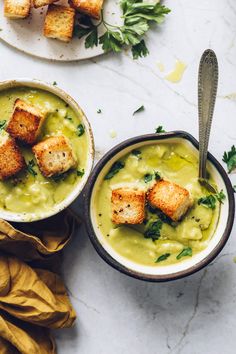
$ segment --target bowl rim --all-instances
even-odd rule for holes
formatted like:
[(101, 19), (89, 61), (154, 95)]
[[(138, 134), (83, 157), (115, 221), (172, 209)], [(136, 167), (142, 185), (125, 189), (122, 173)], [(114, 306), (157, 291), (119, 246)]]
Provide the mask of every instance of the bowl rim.
[[(92, 129), (89, 121), (86, 115), (83, 110), (74, 98), (70, 96), (67, 92), (57, 86), (47, 82), (40, 80), (36, 79), (24, 78), (17, 78), (15, 79), (11, 79), (0, 81), (0, 92), (6, 90), (13, 88), (20, 87), (26, 87), (33, 88), (46, 91), (53, 94), (69, 104), (69, 105), (75, 112), (77, 116), (79, 112), (82, 114), (81, 117), (82, 122), (85, 126), (87, 135), (88, 143), (88, 148), (87, 159), (88, 157), (86, 172), (80, 184), (76, 186), (68, 195), (65, 200), (62, 201), (56, 209), (55, 205), (51, 211), (51, 212), (40, 213), (29, 219), (26, 215), (32, 215), (27, 213), (9, 212), (9, 217), (3, 216), (7, 221), (14, 222), (32, 222), (46, 219), (52, 216), (57, 214), (68, 207), (72, 203), (75, 201), (75, 200), (83, 191), (93, 168), (94, 162), (95, 150), (94, 139)], [(2, 213), (0, 212), (0, 218)]]
[(207, 158), (215, 167), (221, 176), (225, 185), (228, 195), (229, 209), (226, 227), (220, 240), (216, 246), (203, 260), (184, 270), (172, 274), (154, 275), (141, 273), (128, 268), (121, 264), (108, 253), (103, 247), (96, 236), (96, 232), (93, 227), (93, 223), (91, 217), (91, 206), (90, 208), (92, 194), (94, 186), (99, 175), (104, 166), (118, 153), (124, 149), (140, 142), (162, 140), (173, 138), (181, 138), (190, 142), (198, 151), (199, 147), (199, 143), (190, 133), (180, 130), (156, 134), (157, 133), (141, 135), (128, 139), (120, 143), (108, 151), (98, 162), (92, 172), (87, 183), (85, 191), (85, 218), (86, 228), (90, 239), (94, 247), (97, 252), (105, 262), (120, 272), (137, 279), (152, 282), (163, 282), (175, 280), (191, 275), (205, 267), (216, 258), (225, 245), (230, 235), (234, 221), (235, 208), (234, 191), (230, 180), (225, 170), (216, 158), (209, 152)]

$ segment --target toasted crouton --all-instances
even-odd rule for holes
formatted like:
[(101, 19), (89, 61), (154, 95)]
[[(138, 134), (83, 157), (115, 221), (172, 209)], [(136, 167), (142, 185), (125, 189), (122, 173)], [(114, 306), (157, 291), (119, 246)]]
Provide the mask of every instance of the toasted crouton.
[(4, 16), (13, 19), (18, 19), (25, 18), (29, 15), (30, 11), (31, 4), (31, 0), (4, 0)]
[(56, 136), (50, 137), (34, 146), (32, 149), (35, 156), (40, 169), (42, 173), (45, 177), (50, 177), (54, 175), (58, 175), (63, 173), (69, 170), (70, 168), (75, 167), (76, 163), (73, 153), (72, 149), (67, 139), (62, 135), (60, 136)]
[(174, 221), (178, 221), (187, 211), (190, 206), (191, 206), (192, 202), (189, 192), (184, 188), (174, 183), (165, 180), (161, 180), (157, 182), (149, 192), (147, 198), (150, 204), (154, 207), (159, 209)]
[(19, 172), (26, 166), (24, 158), (19, 149), (14, 139), (7, 135), (6, 133), (3, 137), (1, 134), (0, 141), (0, 180), (3, 180), (8, 178), (18, 173)]
[(96, 19), (98, 19), (100, 18), (100, 14), (103, 4), (104, 0), (69, 0), (70, 5), (80, 12), (83, 13), (84, 13)]
[(49, 5), (55, 2), (60, 1), (58, 0), (33, 0), (33, 4), (34, 8), (38, 8)]
[(112, 222), (116, 224), (140, 224), (143, 222), (145, 215), (145, 191), (128, 188), (120, 188), (112, 191), (112, 195), (111, 199), (112, 205)]
[(45, 20), (44, 27), (44, 36), (48, 37), (49, 38), (53, 38), (58, 39), (65, 42), (69, 42), (71, 40), (73, 33), (74, 22), (75, 14), (75, 10), (69, 7), (58, 5), (49, 5)]
[(24, 142), (28, 144), (33, 144), (36, 140), (38, 136), (43, 122), (45, 117), (45, 115), (41, 113), (38, 109), (22, 100), (17, 98), (14, 105), (14, 110), (9, 122), (6, 130), (11, 136)]

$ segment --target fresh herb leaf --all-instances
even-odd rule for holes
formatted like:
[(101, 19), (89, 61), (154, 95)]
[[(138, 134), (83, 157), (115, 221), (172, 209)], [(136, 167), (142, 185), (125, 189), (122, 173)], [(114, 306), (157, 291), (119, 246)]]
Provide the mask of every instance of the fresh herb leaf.
[(55, 82), (54, 80), (53, 85), (56, 86), (57, 84), (56, 80)]
[(206, 207), (211, 209), (215, 209), (216, 205), (216, 197), (215, 199), (214, 195), (210, 195), (208, 196), (199, 198), (198, 201), (198, 205), (202, 205)]
[(149, 52), (148, 48), (147, 48), (144, 40), (141, 40), (138, 44), (134, 45), (133, 45), (131, 50), (132, 50), (133, 59), (135, 60), (141, 57), (146, 57), (149, 53)]
[(148, 173), (144, 175), (144, 179), (145, 183), (147, 183), (153, 180), (154, 178), (156, 181), (161, 180), (161, 176), (160, 176), (159, 172), (153, 172), (155, 173), (150, 174), (152, 173)]
[(72, 121), (72, 117), (71, 117), (67, 115), (65, 117), (66, 120)]
[(143, 111), (144, 111), (145, 108), (143, 104), (142, 106), (141, 106), (133, 112), (133, 116), (134, 115)]
[(94, 27), (94, 28), (86, 38), (85, 41), (85, 48), (93, 48), (93, 47), (98, 45), (98, 32), (97, 27)]
[(101, 114), (102, 112), (101, 108), (100, 110), (99, 108), (97, 111), (98, 114)]
[(201, 205), (202, 205), (213, 210), (214, 210), (216, 206), (216, 202), (219, 201), (221, 203), (223, 203), (223, 201), (226, 197), (222, 189), (220, 192), (215, 194), (211, 194), (205, 197), (202, 197), (198, 199), (198, 204)]
[(160, 233), (163, 223), (161, 220), (158, 220), (154, 222), (149, 222), (146, 226), (146, 231), (144, 233), (144, 237), (147, 238), (151, 238), (153, 241), (159, 239), (160, 235)]
[(120, 161), (116, 161), (111, 167), (109, 171), (105, 176), (104, 178), (105, 180), (109, 180), (110, 179), (122, 169), (124, 168), (125, 164), (124, 162)]
[(132, 155), (137, 156), (138, 156), (142, 153), (141, 152), (140, 150), (132, 150), (131, 154), (132, 152)]
[[(144, 0), (121, 0), (120, 4), (123, 14), (123, 24), (120, 26), (110, 24), (105, 21), (102, 12), (101, 21), (95, 25), (87, 15), (80, 17), (80, 23), (74, 27), (74, 35), (80, 38), (85, 37), (85, 47), (88, 48), (102, 44), (102, 47), (105, 52), (111, 51), (115, 52), (119, 52), (126, 46), (132, 46), (132, 53), (134, 59), (147, 56), (149, 52), (143, 39), (143, 35), (149, 30), (151, 24), (154, 23), (160, 24), (163, 22), (164, 18), (170, 11), (169, 9), (159, 3), (148, 3)], [(98, 29), (101, 25), (105, 28), (105, 32), (100, 36), (98, 36)]]
[(166, 253), (162, 255), (157, 258), (155, 262), (156, 263), (166, 260), (170, 255), (170, 253)]
[(227, 152), (224, 152), (223, 159), (221, 160), (227, 164), (228, 172), (229, 173), (231, 173), (236, 167), (236, 149), (234, 145), (231, 148), (231, 150)]
[(148, 173), (146, 174), (145, 174), (144, 178), (144, 182), (147, 183), (151, 181), (152, 181), (153, 177), (153, 174)]
[(155, 180), (157, 181), (162, 179), (161, 174), (160, 176), (159, 172), (155, 172)]
[(38, 175), (37, 174), (37, 173), (34, 169), (35, 165), (36, 165), (34, 161), (35, 160), (30, 160), (28, 163), (27, 167), (26, 168), (29, 173), (34, 176)]
[(7, 122), (6, 120), (1, 120), (0, 123), (0, 131), (4, 130), (6, 126)]
[(166, 132), (163, 128), (163, 126), (158, 126), (155, 131), (155, 133), (162, 133)]
[(223, 202), (223, 201), (226, 197), (222, 189), (220, 192), (215, 194), (216, 199), (221, 203)]
[(51, 177), (53, 181), (57, 183), (58, 182), (65, 180), (65, 179), (68, 175), (68, 172), (64, 172), (66, 173), (57, 174)]
[(85, 171), (84, 169), (80, 170), (77, 170), (77, 176), (82, 177), (84, 175)]
[(176, 259), (178, 260), (182, 258), (183, 257), (190, 256), (191, 258), (192, 254), (192, 248), (190, 247), (186, 247), (188, 248), (184, 248), (177, 256)]
[(79, 124), (77, 127), (77, 134), (79, 137), (83, 135), (85, 131), (84, 125), (83, 124)]

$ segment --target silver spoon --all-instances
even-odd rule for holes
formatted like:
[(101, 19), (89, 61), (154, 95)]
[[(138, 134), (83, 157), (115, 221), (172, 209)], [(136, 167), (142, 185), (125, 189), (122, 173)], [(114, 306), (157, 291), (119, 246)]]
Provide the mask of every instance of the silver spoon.
[(207, 157), (210, 133), (214, 110), (217, 91), (218, 81), (218, 64), (216, 55), (213, 50), (207, 49), (203, 54), (201, 58), (199, 67), (198, 86), (198, 101), (199, 123), (199, 183), (211, 192), (216, 193), (216, 189), (209, 183), (206, 169)]

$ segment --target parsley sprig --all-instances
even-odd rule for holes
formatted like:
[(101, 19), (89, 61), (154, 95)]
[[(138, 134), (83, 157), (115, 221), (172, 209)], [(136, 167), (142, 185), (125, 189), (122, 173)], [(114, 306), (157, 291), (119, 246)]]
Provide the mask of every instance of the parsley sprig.
[(211, 194), (205, 197), (202, 197), (198, 199), (198, 204), (201, 205), (205, 206), (207, 208), (214, 210), (216, 206), (216, 202), (223, 203), (223, 202), (226, 197), (222, 189), (220, 192), (215, 194)]
[(221, 160), (227, 164), (228, 172), (229, 173), (231, 173), (236, 167), (236, 149), (234, 145), (231, 148), (231, 150), (227, 152), (224, 152), (223, 159)]
[[(87, 16), (80, 19), (80, 23), (75, 26), (75, 35), (79, 38), (85, 37), (85, 48), (92, 48), (101, 44), (102, 48), (106, 53), (107, 51), (119, 52), (126, 46), (131, 46), (132, 54), (134, 59), (147, 56), (149, 52), (144, 41), (143, 36), (149, 30), (151, 23), (161, 24), (164, 20), (165, 17), (171, 10), (159, 3), (151, 3), (141, 0), (121, 0), (120, 4), (122, 12), (123, 25), (119, 26), (113, 25), (106, 22), (103, 15), (103, 11), (101, 14), (101, 21), (96, 24)], [(100, 26), (104, 26), (105, 32), (99, 36), (98, 29)]]

